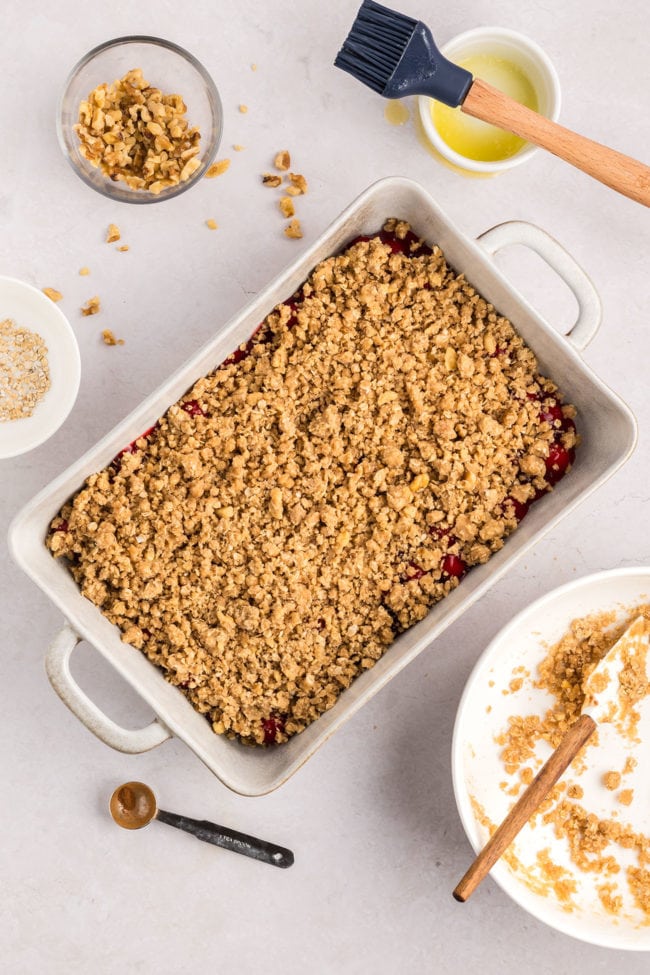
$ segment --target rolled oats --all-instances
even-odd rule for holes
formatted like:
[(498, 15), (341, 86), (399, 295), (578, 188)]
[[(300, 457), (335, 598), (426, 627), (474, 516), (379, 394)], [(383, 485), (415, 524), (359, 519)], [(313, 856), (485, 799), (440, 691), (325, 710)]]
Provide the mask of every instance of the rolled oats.
[(46, 344), (40, 335), (23, 327), (19, 327), (10, 319), (0, 322), (0, 423), (30, 417), (38, 403), (50, 388), (50, 376)]

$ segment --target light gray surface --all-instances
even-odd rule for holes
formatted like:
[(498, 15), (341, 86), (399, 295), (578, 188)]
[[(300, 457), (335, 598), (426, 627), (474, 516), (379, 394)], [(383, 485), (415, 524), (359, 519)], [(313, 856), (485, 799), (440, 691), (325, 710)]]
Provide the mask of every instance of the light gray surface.
[[(519, 169), (492, 180), (467, 180), (438, 165), (419, 144), (412, 128), (387, 125), (381, 101), (330, 65), (351, 23), (357, 4), (221, 2), (113, 4), (102, 8), (61, 0), (54, 9), (34, 1), (4, 7), (3, 66), (0, 272), (60, 289), (82, 350), (80, 398), (64, 427), (51, 441), (22, 458), (0, 464), (2, 508), (2, 638), (3, 660), (0, 931), (0, 968), (13, 973), (191, 973), (198, 968), (241, 973), (445, 973), (472, 967), (486, 973), (646, 972), (648, 957), (593, 948), (547, 929), (517, 908), (489, 881), (465, 907), (453, 903), (450, 892), (472, 856), (453, 802), (449, 764), (451, 729), (462, 687), (480, 651), (503, 623), (532, 598), (569, 579), (603, 568), (648, 563), (647, 449), (647, 266), (650, 231), (648, 212), (541, 152)], [(286, 785), (267, 799), (245, 800), (231, 794), (177, 741), (141, 757), (120, 756), (96, 741), (60, 704), (43, 675), (43, 650), (60, 623), (59, 614), (7, 560), (4, 529), (21, 504), (103, 435), (314, 238), (355, 195), (375, 178), (397, 172), (420, 181), (470, 235), (506, 219), (531, 219), (556, 236), (590, 273), (603, 298), (605, 323), (584, 358), (630, 405), (640, 421), (640, 444), (630, 462), (348, 724)], [(225, 105), (224, 155), (233, 159), (229, 172), (168, 203), (139, 208), (113, 204), (83, 186), (60, 156), (52, 124), (58, 91), (73, 62), (97, 42), (125, 33), (157, 33), (190, 48), (214, 75)], [(557, 66), (563, 90), (562, 121), (644, 160), (650, 159), (650, 137), (641, 110), (650, 81), (645, 5), (635, 0), (620, 13), (603, 2), (559, 4), (460, 2), (438, 10), (404, 0), (402, 10), (428, 19), (441, 41), (475, 24), (497, 23), (524, 31), (545, 47)], [(151, 783), (165, 807), (262, 835), (295, 849), (296, 865), (285, 873), (206, 847), (159, 824), (134, 835), (116, 830), (107, 817), (106, 802), (114, 785), (134, 776)], [(77, 652), (76, 675), (113, 717), (134, 726), (148, 721), (150, 713), (89, 647)], [(298, 201), (305, 241), (284, 240), (276, 193), (257, 182), (279, 148), (290, 148), (296, 168), (310, 180), (310, 193)], [(522, 290), (553, 320), (567, 327), (573, 312), (571, 300), (535, 257), (514, 250), (498, 259)], [(109, 221), (118, 223), (131, 250), (121, 254), (102, 240)], [(102, 298), (102, 316), (81, 319), (80, 304), (96, 293)], [(124, 347), (106, 348), (98, 338), (105, 326), (127, 340)], [(210, 216), (220, 225), (215, 233), (204, 226)]]

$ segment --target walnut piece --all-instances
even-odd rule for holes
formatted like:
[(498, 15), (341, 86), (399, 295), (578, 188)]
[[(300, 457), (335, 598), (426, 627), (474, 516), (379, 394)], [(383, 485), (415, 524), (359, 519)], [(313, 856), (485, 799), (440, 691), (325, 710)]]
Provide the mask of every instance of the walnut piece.
[(101, 310), (100, 305), (100, 300), (98, 296), (92, 296), (81, 309), (82, 315), (85, 317), (97, 314)]
[(102, 338), (104, 343), (109, 346), (124, 345), (124, 339), (116, 339), (111, 329), (104, 329), (102, 332)]
[(290, 197), (286, 196), (281, 198), (279, 202), (279, 206), (281, 211), (283, 215), (287, 218), (293, 217), (295, 213), (295, 207), (293, 201)]
[(275, 174), (269, 173), (264, 173), (261, 178), (264, 185), (273, 188), (280, 186), (282, 182), (282, 177)]
[(289, 223), (284, 230), (286, 236), (292, 239), (299, 239), (303, 237), (300, 221), (296, 217), (289, 222)]
[(95, 88), (79, 106), (78, 122), (74, 127), (80, 141), (80, 154), (111, 180), (124, 182), (130, 189), (147, 191), (157, 195), (165, 189), (188, 179), (199, 168), (200, 134), (198, 127), (190, 127), (186, 117), (187, 107), (179, 94), (164, 94), (145, 80), (141, 69), (134, 69), (112, 84), (104, 83)]
[(230, 166), (230, 159), (224, 159), (214, 163), (208, 168), (205, 174), (205, 178), (210, 179), (214, 178), (226, 172)]
[(119, 229), (115, 223), (110, 223), (108, 228), (106, 238), (106, 242), (111, 243), (121, 240), (121, 234)]
[(46, 287), (42, 289), (43, 293), (55, 303), (63, 299), (62, 293), (55, 289), (50, 287)]
[(274, 162), (274, 167), (280, 171), (287, 171), (290, 167), (291, 161), (289, 152), (286, 150), (282, 150), (275, 155)]

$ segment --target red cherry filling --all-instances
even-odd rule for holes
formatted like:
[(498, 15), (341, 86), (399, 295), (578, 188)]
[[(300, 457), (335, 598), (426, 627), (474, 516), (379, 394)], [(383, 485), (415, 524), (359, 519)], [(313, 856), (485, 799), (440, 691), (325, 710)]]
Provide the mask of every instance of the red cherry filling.
[(285, 717), (278, 715), (272, 715), (266, 719), (262, 719), (262, 726), (264, 734), (264, 743), (268, 745), (276, 743), (276, 736), (277, 732), (283, 733), (285, 726)]
[(411, 561), (407, 564), (407, 569), (402, 580), (407, 582), (420, 579), (427, 574), (428, 570), (425, 570), (415, 562)]
[(67, 532), (69, 529), (69, 524), (67, 520), (63, 520), (57, 527), (52, 529), (52, 533), (61, 532)]
[(154, 435), (158, 427), (158, 421), (153, 426), (149, 428), (143, 433), (119, 452), (110, 464), (117, 473), (121, 466), (121, 458), (126, 454), (130, 454), (137, 453), (139, 449), (137, 445), (137, 440), (148, 440)]
[(452, 554), (447, 554), (442, 562), (442, 572), (447, 575), (455, 577), (460, 579), (467, 573), (467, 565), (459, 556)]
[(554, 427), (555, 422), (563, 422), (563, 416), (560, 404), (553, 400), (549, 400), (544, 404), (539, 414), (539, 418), (541, 422), (545, 422)]
[(198, 415), (205, 416), (207, 415), (202, 408), (199, 403), (195, 400), (190, 400), (181, 405), (181, 409), (182, 409), (191, 416), (196, 416)]
[(531, 503), (521, 502), (509, 495), (504, 502), (504, 508), (508, 502), (509, 502), (512, 507), (514, 515), (517, 521), (522, 521), (528, 512), (530, 504)]
[(545, 461), (546, 467), (546, 479), (550, 484), (554, 484), (562, 478), (571, 462), (571, 452), (564, 447), (559, 441), (555, 441), (550, 445), (548, 455)]

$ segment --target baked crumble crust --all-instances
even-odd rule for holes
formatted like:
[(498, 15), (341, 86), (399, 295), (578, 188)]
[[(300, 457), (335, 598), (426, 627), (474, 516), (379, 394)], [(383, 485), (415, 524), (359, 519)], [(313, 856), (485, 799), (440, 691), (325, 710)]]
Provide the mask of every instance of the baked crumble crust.
[[(535, 357), (510, 324), (447, 264), (439, 248), (421, 248), (403, 221), (390, 220), (384, 230), (410, 245), (410, 253), (397, 253), (379, 238), (361, 239), (344, 252), (321, 262), (293, 299), (276, 307), (249, 343), (203, 379), (110, 466), (93, 475), (53, 521), (47, 543), (54, 556), (65, 557), (81, 589), (122, 632), (122, 639), (143, 651), (209, 720), (215, 732), (255, 743), (287, 740), (332, 706), (359, 673), (373, 666), (399, 633), (423, 618), (431, 607), (457, 586), (465, 568), (487, 561), (517, 524), (516, 505), (525, 506), (554, 482), (546, 467), (553, 443), (571, 451), (577, 441), (572, 421), (564, 431), (555, 416), (541, 420), (540, 403), (559, 403), (556, 385), (538, 374)], [(573, 407), (562, 407), (559, 417), (573, 417)]]

